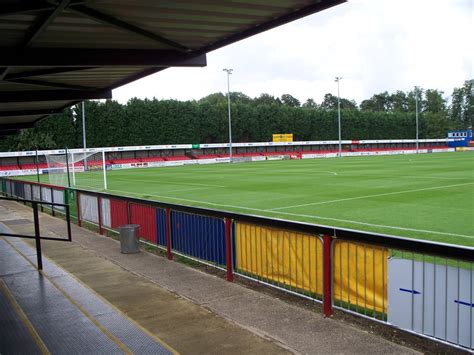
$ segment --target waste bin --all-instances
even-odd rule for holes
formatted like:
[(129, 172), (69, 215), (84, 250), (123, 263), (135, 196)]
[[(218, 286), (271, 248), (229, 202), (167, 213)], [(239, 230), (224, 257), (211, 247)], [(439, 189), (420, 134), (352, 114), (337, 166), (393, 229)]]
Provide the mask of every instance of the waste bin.
[(138, 231), (140, 226), (136, 224), (126, 224), (128, 225), (123, 225), (119, 227), (120, 235), (121, 253), (127, 254), (128, 253), (135, 253), (139, 252), (139, 242)]

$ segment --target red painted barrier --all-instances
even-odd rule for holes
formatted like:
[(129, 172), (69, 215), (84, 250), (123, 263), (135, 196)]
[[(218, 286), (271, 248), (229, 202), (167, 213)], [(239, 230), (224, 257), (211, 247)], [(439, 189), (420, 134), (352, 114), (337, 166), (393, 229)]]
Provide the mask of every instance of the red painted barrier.
[(325, 317), (330, 317), (333, 315), (332, 304), (332, 279), (331, 281), (332, 273), (332, 266), (331, 249), (332, 239), (330, 236), (324, 235), (323, 240), (323, 312)]
[(130, 203), (130, 223), (135, 224), (141, 225), (138, 232), (139, 237), (144, 239), (156, 245), (157, 239), (156, 212), (156, 208), (154, 207), (138, 204)]
[(128, 218), (128, 214), (127, 201), (124, 200), (110, 199), (110, 206), (111, 228), (117, 228), (122, 225), (127, 224), (129, 223)]
[(231, 233), (232, 227), (232, 221), (230, 218), (226, 218), (225, 221), (225, 232), (226, 254), (226, 263), (227, 277), (227, 281), (232, 282), (234, 279), (232, 265), (232, 246), (231, 248), (232, 242), (232, 237)]

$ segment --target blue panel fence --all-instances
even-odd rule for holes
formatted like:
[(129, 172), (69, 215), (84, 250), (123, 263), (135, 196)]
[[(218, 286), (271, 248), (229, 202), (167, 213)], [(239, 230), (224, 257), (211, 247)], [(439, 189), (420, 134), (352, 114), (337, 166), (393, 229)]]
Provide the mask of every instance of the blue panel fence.
[(225, 265), (226, 261), (225, 236), (225, 225), (222, 219), (203, 216), (173, 211), (171, 214), (171, 241), (172, 249), (181, 253), (203, 260), (220, 265)]
[(160, 246), (166, 247), (166, 212), (164, 209), (158, 208), (157, 207), (156, 212), (157, 224), (156, 222), (157, 230), (157, 244)]

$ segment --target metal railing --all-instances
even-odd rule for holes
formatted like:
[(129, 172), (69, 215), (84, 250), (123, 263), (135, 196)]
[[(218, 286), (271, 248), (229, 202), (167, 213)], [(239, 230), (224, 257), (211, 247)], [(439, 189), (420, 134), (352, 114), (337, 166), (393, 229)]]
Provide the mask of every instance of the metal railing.
[[(0, 236), (9, 237), (14, 237), (30, 239), (35, 239), (36, 252), (37, 258), (37, 266), (38, 270), (42, 270), (43, 266), (42, 257), (41, 240), (64, 241), (71, 242), (72, 240), (70, 218), (70, 212), (69, 205), (59, 203), (39, 201), (15, 198), (13, 197), (4, 197), (0, 196), (0, 200), (9, 201), (19, 202), (27, 204), (31, 204), (33, 211), (33, 215), (34, 235), (7, 233), (0, 232)], [(67, 238), (63, 239), (59, 238), (43, 237), (42, 238), (40, 230), (39, 213), (39, 206), (43, 205), (50, 205), (52, 210), (54, 211), (54, 206), (64, 208), (65, 212), (66, 220), (67, 234)]]
[[(472, 349), (474, 320), (472, 314), (474, 248), (318, 225), (160, 202), (81, 190), (75, 190), (79, 223), (95, 223), (102, 232), (106, 229), (114, 230), (116, 226), (111, 220), (104, 224), (104, 215), (113, 220), (115, 212), (119, 221), (140, 224), (143, 230), (140, 235), (144, 242), (167, 250), (168, 259), (177, 254), (226, 271), (228, 281), (238, 275), (296, 295), (322, 303), (325, 316), (331, 316), (334, 308), (397, 327), (416, 334), (463, 348)], [(95, 205), (104, 207), (104, 201), (110, 205), (95, 216)]]
[(324, 316), (331, 316), (335, 308), (463, 349), (473, 350), (474, 326), (473, 301), (474, 272), (473, 274), (474, 248), (333, 227), (154, 201), (90, 191), (66, 189), (67, 201), (75, 209), (78, 224), (88, 223), (97, 226), (101, 235), (107, 230), (116, 231), (120, 224), (132, 223), (141, 225), (139, 235), (143, 242), (165, 250), (169, 259), (175, 254), (224, 270), (229, 281), (237, 275), (323, 304)]

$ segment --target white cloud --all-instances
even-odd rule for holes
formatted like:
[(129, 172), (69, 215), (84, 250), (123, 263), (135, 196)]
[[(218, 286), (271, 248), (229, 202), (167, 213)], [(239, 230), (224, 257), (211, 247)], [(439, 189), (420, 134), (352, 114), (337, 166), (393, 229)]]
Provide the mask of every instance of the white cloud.
[(443, 90), (448, 95), (466, 80), (473, 78), (473, 0), (378, 0), (353, 0), (344, 4), (231, 45), (208, 54), (208, 66), (204, 68), (172, 68), (125, 86), (114, 91), (114, 98), (123, 102), (134, 96), (151, 98), (198, 99), (214, 92), (226, 92), (226, 77), (221, 68), (230, 67), (234, 69), (231, 79), (231, 90), (243, 92), (252, 97), (264, 92), (279, 96), (287, 92), (304, 102), (309, 96), (320, 102), (326, 92), (336, 93), (335, 75), (342, 76), (341, 87), (341, 96), (360, 101), (382, 91), (409, 90), (415, 85)]

